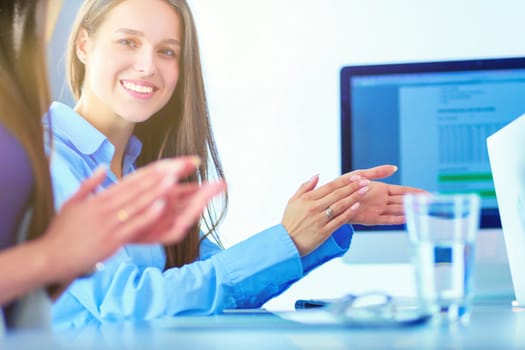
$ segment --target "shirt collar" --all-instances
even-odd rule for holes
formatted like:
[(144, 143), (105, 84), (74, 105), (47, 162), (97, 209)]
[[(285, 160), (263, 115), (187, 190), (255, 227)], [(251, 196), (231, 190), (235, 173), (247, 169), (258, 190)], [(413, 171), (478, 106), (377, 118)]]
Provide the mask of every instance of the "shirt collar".
[[(70, 144), (77, 149), (80, 153), (97, 158), (97, 162), (103, 162), (109, 164), (114, 154), (114, 147), (104, 134), (102, 133), (70, 107), (59, 102), (53, 102), (43, 121), (44, 125), (49, 127), (50, 123), (54, 134), (67, 139)], [(137, 158), (140, 154), (142, 146), (141, 142), (132, 134), (125, 151), (123, 169), (125, 174), (131, 171)]]
[(142, 147), (142, 143), (140, 141), (136, 136), (132, 135), (126, 147), (123, 163), (123, 174), (125, 175), (135, 170), (135, 162), (141, 152)]

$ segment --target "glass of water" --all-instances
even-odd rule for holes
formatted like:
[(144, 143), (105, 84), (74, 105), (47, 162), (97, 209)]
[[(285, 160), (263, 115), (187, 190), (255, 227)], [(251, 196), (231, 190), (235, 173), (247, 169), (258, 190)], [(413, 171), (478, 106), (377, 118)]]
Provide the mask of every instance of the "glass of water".
[(423, 309), (440, 319), (455, 320), (468, 320), (470, 316), (470, 306), (473, 293), (475, 250), (476, 237), (479, 227), (480, 205), (480, 197), (475, 194), (409, 194), (404, 196), (404, 206), (406, 217), (406, 223), (411, 247), (412, 261), (414, 268), (417, 293), (419, 300)]

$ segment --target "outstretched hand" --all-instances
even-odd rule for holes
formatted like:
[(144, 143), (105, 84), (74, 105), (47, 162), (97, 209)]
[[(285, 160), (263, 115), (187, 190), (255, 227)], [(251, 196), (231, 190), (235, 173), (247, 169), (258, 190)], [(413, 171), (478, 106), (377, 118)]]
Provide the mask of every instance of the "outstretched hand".
[(381, 225), (402, 224), (405, 220), (403, 205), (403, 195), (407, 193), (416, 193), (425, 191), (411, 187), (388, 184), (373, 180), (385, 178), (390, 176), (397, 171), (397, 167), (392, 165), (382, 165), (373, 168), (358, 170), (345, 174), (316, 189), (319, 179), (317, 175), (300, 186), (298, 190), (288, 202), (283, 218), (282, 223), (302, 256), (308, 254), (320, 245), (338, 228), (345, 223), (369, 225)]
[(394, 174), (397, 170), (397, 166), (391, 165), (382, 165), (374, 167), (365, 169), (360, 169), (352, 171), (342, 176), (348, 175), (349, 176), (354, 175), (358, 175), (364, 178), (371, 180), (375, 180), (385, 178), (390, 176)]
[[(353, 224), (372, 225), (392, 225), (403, 224), (405, 220), (403, 205), (403, 196), (408, 193), (422, 193), (427, 192), (418, 188), (389, 184), (376, 181), (372, 181), (369, 186), (369, 191), (360, 200), (361, 206), (360, 210), (353, 215), (349, 223)], [(389, 164), (376, 167), (362, 170), (357, 170), (350, 173), (354, 174), (358, 174), (366, 178), (373, 180), (387, 177), (392, 175), (398, 168)]]
[(342, 176), (316, 189), (319, 179), (317, 175), (300, 186), (298, 190), (289, 201), (283, 216), (282, 223), (296, 246), (301, 256), (308, 254), (324, 242), (333, 231), (353, 218), (360, 209), (360, 200), (368, 190), (369, 180), (364, 179), (360, 176), (351, 174)]
[(403, 224), (405, 220), (403, 205), (403, 196), (408, 193), (418, 193), (426, 191), (416, 188), (397, 185), (393, 185), (374, 181), (369, 184), (370, 191), (361, 199), (361, 210), (354, 215), (349, 222), (353, 224), (372, 225), (396, 225)]

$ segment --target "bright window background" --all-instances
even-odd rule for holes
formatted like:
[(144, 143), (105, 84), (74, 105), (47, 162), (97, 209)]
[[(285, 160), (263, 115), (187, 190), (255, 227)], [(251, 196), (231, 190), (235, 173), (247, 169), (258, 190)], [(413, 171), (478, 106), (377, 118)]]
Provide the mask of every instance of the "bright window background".
[(225, 242), (231, 244), (279, 222), (287, 200), (301, 183), (317, 173), (321, 174), (321, 182), (326, 182), (340, 173), (339, 138), (339, 68), (345, 64), (376, 63), (478, 57), (519, 56), (525, 54), (524, 2), (517, 0), (492, 1), (486, 0), (439, 0), (431, 1), (409, 0), (374, 0), (370, 1), (342, 0), (315, 1), (311, 0), (270, 0), (261, 2), (237, 0), (190, 0), (199, 33), (211, 114), (216, 138), (230, 186), (231, 200), (230, 211), (220, 230)]

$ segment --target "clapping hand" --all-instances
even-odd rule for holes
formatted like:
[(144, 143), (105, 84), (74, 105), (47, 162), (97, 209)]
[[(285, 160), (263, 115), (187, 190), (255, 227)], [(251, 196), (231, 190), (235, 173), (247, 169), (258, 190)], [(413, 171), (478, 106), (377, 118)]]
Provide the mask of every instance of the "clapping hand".
[[(371, 181), (369, 185), (369, 191), (360, 200), (360, 210), (353, 215), (349, 221), (351, 224), (374, 225), (390, 225), (403, 224), (405, 220), (403, 205), (403, 196), (408, 193), (424, 193), (425, 191), (417, 188), (390, 184), (375, 181)], [(392, 175), (398, 168), (390, 165), (383, 165), (377, 167), (361, 170), (352, 171), (351, 174), (357, 174), (365, 178), (372, 180), (384, 178)]]
[[(41, 251), (52, 251), (55, 262), (49, 264), (56, 267), (55, 281), (67, 281), (92, 269), (95, 264), (109, 257), (124, 244), (133, 243), (149, 243), (153, 242), (174, 243), (181, 241), (185, 236), (189, 227), (196, 222), (212, 197), (222, 192), (225, 188), (224, 182), (199, 185), (195, 183), (190, 185), (178, 183), (178, 179), (184, 178), (198, 167), (199, 159), (194, 157), (181, 157), (172, 159), (158, 161), (141, 168), (104, 190), (96, 191), (106, 176), (106, 170), (100, 170), (96, 172), (82, 184), (78, 191), (64, 204), (46, 232), (39, 241)], [(177, 198), (184, 204), (174, 211), (172, 205)], [(158, 225), (159, 222), (170, 223), (165, 225)]]
[(283, 216), (282, 223), (296, 246), (302, 257), (312, 251), (325, 241), (334, 230), (352, 219), (360, 209), (360, 201), (367, 192), (370, 181), (357, 174), (346, 174), (316, 189), (319, 179), (317, 175), (300, 186), (298, 190), (288, 202)]

